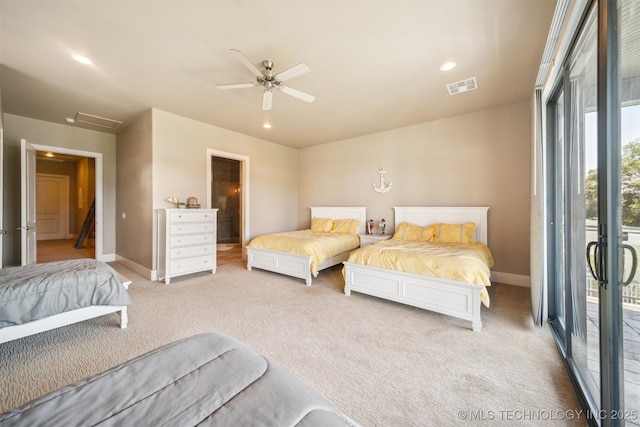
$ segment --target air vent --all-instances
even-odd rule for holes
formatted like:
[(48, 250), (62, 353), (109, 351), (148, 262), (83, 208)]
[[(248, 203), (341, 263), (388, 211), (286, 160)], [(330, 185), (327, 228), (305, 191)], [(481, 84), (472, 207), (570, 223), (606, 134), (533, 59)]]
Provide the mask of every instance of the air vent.
[(77, 123), (81, 123), (100, 127), (113, 130), (118, 128), (123, 122), (96, 116), (80, 112), (76, 113), (75, 122)]
[(477, 82), (475, 77), (470, 78), (458, 82), (452, 83), (447, 85), (447, 89), (450, 95), (453, 95), (472, 90), (477, 89)]

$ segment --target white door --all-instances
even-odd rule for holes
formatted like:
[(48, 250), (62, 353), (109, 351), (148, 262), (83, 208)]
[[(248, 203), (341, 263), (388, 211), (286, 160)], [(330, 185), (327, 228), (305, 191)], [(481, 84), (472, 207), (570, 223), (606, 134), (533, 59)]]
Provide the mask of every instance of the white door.
[(46, 174), (36, 174), (36, 206), (37, 240), (47, 240), (66, 239), (68, 232), (69, 200), (69, 178), (66, 176)]
[(36, 200), (35, 196), (36, 190), (36, 149), (27, 141), (23, 139), (21, 141), (21, 241), (21, 266), (30, 265), (36, 263)]

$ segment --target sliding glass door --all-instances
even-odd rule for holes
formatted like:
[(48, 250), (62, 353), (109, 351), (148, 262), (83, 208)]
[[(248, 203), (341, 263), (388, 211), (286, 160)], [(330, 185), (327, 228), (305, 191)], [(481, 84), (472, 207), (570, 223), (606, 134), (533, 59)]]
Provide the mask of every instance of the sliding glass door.
[(619, 92), (616, 109), (620, 124), (619, 130), (620, 180), (621, 212), (621, 234), (617, 239), (622, 242), (622, 260), (620, 292), (614, 304), (621, 306), (621, 319), (612, 319), (621, 323), (621, 336), (623, 343), (621, 356), (623, 376), (621, 398), (625, 410), (622, 414), (628, 425), (640, 425), (640, 276), (637, 272), (637, 258), (636, 253), (640, 251), (640, 3), (636, 0), (625, 0), (617, 3), (616, 16), (618, 21), (619, 71), (617, 77), (617, 84)]
[[(548, 115), (553, 117), (554, 154), (551, 162), (554, 166), (553, 200), (551, 216), (553, 223), (554, 260), (553, 277), (550, 282), (555, 284), (550, 312), (555, 327), (575, 377), (584, 391), (585, 399), (592, 404), (598, 405), (600, 390), (599, 372), (598, 303), (598, 282), (590, 273), (585, 262), (585, 255), (589, 250), (591, 259), (603, 251), (598, 242), (598, 200), (597, 105), (597, 15), (595, 9), (590, 12), (569, 59), (557, 93), (549, 107)], [(597, 265), (598, 273), (601, 266)]]
[(640, 425), (640, 278), (637, 274), (637, 251), (640, 247), (640, 4), (635, 0), (595, 3), (585, 16), (547, 109), (551, 125), (549, 130), (551, 173), (549, 207), (551, 245), (549, 255), (551, 296), (549, 309), (551, 325), (579, 394), (590, 411), (587, 416), (601, 425)]

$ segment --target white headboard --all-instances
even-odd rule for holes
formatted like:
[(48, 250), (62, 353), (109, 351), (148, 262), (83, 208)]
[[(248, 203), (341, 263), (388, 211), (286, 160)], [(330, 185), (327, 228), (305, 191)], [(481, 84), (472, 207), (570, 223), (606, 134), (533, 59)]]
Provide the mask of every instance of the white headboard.
[(426, 226), (437, 222), (441, 223), (456, 224), (471, 222), (476, 224), (474, 239), (478, 242), (486, 244), (488, 239), (487, 214), (489, 207), (394, 207), (395, 215), (395, 226), (397, 230), (399, 224), (405, 221), (412, 224), (420, 226)]
[(360, 234), (365, 234), (367, 217), (366, 219), (366, 207), (311, 207), (311, 218), (349, 219), (358, 219), (360, 222), (357, 233)]

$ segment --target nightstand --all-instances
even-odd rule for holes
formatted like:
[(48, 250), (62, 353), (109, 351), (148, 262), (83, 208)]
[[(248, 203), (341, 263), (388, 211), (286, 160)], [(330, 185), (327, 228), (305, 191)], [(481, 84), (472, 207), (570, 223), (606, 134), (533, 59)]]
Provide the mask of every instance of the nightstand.
[(386, 235), (380, 234), (361, 234), (359, 235), (360, 239), (360, 245), (361, 247), (374, 243), (386, 240), (392, 237), (391, 235), (385, 234)]

